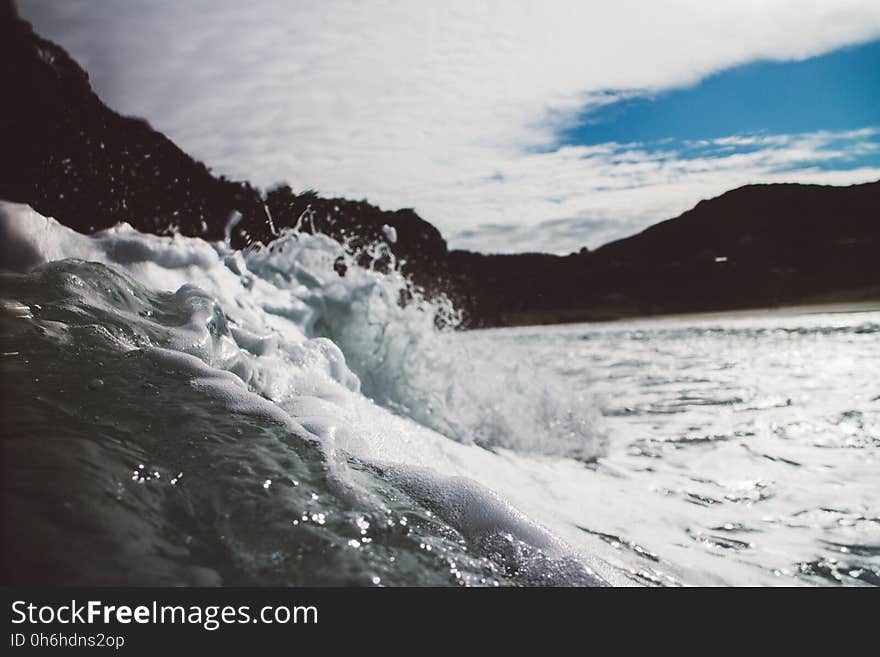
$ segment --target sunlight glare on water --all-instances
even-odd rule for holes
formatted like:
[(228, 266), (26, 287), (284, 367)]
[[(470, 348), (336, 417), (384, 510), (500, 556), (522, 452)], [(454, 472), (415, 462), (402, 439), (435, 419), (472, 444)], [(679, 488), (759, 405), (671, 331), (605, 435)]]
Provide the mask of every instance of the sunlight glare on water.
[(618, 563), (646, 582), (666, 584), (880, 584), (880, 490), (876, 477), (880, 444), (880, 312), (820, 313), (758, 312), (725, 316), (643, 320), (605, 324), (494, 330), (466, 336), (473, 341), (490, 340), (536, 370), (553, 373), (569, 387), (591, 393), (601, 407), (608, 440), (607, 454), (588, 470), (564, 469), (567, 478), (546, 483), (561, 521), (580, 528), (583, 545), (600, 542), (612, 547)]

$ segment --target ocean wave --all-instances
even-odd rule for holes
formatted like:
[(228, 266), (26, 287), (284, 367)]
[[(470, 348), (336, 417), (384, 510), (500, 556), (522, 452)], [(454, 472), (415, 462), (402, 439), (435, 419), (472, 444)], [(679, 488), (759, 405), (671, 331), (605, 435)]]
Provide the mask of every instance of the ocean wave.
[(4, 404), (19, 411), (9, 414), (5, 450), (15, 467), (6, 480), (14, 513), (41, 518), (11, 546), (24, 561), (48, 537), (74, 536), (70, 549), (52, 551), (37, 579), (103, 583), (515, 583), (596, 584), (602, 581), (571, 549), (474, 477), (483, 449), (562, 453), (589, 460), (602, 450), (602, 439), (585, 419), (584, 401), (538, 381), (499, 353), (475, 353), (437, 318), (454, 325), (454, 311), (446, 300), (427, 301), (396, 272), (359, 266), (341, 245), (324, 236), (288, 232), (271, 245), (242, 251), (195, 238), (147, 236), (122, 225), (86, 238), (22, 206), (3, 205), (3, 231), (19, 272), (2, 274)]

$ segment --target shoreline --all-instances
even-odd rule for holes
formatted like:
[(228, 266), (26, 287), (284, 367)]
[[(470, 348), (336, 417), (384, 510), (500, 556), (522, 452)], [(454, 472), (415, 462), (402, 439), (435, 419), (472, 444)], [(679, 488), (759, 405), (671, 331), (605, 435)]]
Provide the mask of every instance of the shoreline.
[(513, 323), (495, 326), (467, 329), (468, 332), (547, 327), (553, 326), (596, 325), (605, 325), (617, 323), (635, 323), (645, 321), (670, 321), (728, 319), (752, 317), (789, 317), (809, 315), (880, 312), (880, 297), (872, 299), (845, 301), (823, 301), (794, 303), (775, 306), (703, 311), (624, 315), (599, 319), (573, 319), (566, 321), (538, 321), (530, 323)]

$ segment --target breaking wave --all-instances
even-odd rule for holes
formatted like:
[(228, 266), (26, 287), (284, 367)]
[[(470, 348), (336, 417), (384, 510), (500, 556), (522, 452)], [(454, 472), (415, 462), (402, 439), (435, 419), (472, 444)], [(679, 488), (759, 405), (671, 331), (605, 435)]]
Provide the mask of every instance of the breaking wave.
[[(344, 246), (324, 236), (288, 231), (271, 244), (241, 251), (195, 238), (146, 236), (123, 224), (87, 238), (22, 206), (4, 204), (1, 211), (7, 273), (0, 275), (5, 453), (6, 518), (39, 518), (9, 548), (35, 567), (34, 550), (64, 536), (63, 546), (21, 578), (86, 583), (445, 584), (598, 584), (597, 566), (508, 502), (496, 489), (516, 490), (517, 472), (506, 454), (565, 455), (588, 461), (604, 449), (590, 401), (535, 377), (527, 367), (470, 342), (453, 330), (457, 316), (447, 299), (428, 300), (395, 269), (359, 266)], [(389, 257), (376, 246), (376, 260)]]

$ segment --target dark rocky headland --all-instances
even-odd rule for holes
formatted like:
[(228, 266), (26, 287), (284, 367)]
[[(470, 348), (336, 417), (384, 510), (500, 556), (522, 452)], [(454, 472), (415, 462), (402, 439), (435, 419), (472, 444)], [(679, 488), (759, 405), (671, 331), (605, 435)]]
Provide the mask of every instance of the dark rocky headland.
[(0, 0), (0, 83), (5, 94), (0, 106), (0, 198), (27, 204), (80, 232), (89, 233), (126, 221), (145, 233), (172, 233), (221, 240), (230, 215), (242, 214), (230, 237), (234, 247), (270, 242), (281, 228), (294, 226), (308, 209), (312, 218), (303, 228), (325, 233), (357, 250), (376, 241), (386, 241), (383, 225), (395, 227), (398, 240), (389, 246), (413, 281), (431, 294), (445, 291), (464, 312), (469, 327), (594, 320), (647, 315), (725, 310), (838, 301), (880, 300), (880, 182), (845, 187), (787, 184), (746, 186), (701, 203), (678, 217), (597, 249), (560, 256), (544, 254), (489, 255), (449, 249), (438, 230), (411, 210), (384, 211), (364, 201), (324, 198), (311, 191), (296, 193), (289, 185), (262, 192), (249, 184), (215, 176), (205, 164), (194, 160), (142, 119), (123, 117), (104, 105), (90, 87), (88, 75), (61, 47), (39, 37), (17, 14), (10, 0)]

